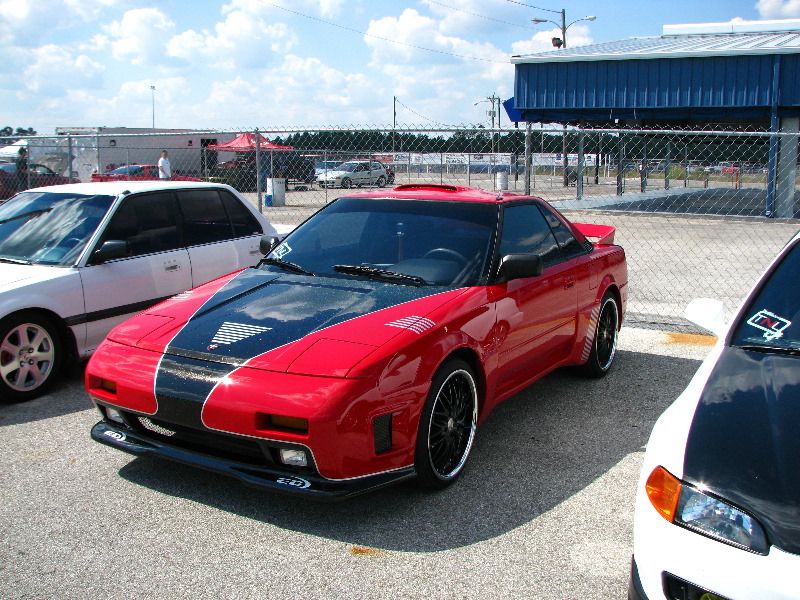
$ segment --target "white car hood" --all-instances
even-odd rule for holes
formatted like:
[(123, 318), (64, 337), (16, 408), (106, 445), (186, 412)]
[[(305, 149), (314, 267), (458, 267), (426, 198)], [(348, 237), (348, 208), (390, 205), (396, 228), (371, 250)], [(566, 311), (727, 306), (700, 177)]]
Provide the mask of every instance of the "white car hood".
[(18, 289), (29, 285), (57, 279), (62, 277), (67, 276), (73, 272), (73, 268), (36, 265), (22, 265), (0, 262), (0, 292)]

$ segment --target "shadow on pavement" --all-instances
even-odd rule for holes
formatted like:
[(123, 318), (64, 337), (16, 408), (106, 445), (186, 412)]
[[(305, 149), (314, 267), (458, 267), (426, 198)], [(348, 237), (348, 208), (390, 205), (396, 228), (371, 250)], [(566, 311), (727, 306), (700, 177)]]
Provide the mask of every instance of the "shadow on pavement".
[(557, 506), (596, 480), (629, 454), (644, 447), (655, 419), (685, 387), (700, 361), (620, 351), (614, 371), (602, 380), (586, 380), (566, 370), (555, 372), (500, 405), (479, 428), (469, 464), (459, 481), (442, 492), (432, 493), (417, 489), (412, 483), (401, 484), (335, 504), (323, 504), (248, 488), (223, 476), (151, 458), (136, 458), (119, 471), (127, 480), (165, 494), (186, 499), (281, 528), (361, 546), (397, 551), (432, 552), (461, 547), (505, 534)]
[(93, 408), (93, 404), (83, 388), (83, 382), (85, 363), (81, 363), (61, 379), (53, 390), (41, 397), (25, 402), (0, 402), (0, 427), (38, 421), (66, 415)]

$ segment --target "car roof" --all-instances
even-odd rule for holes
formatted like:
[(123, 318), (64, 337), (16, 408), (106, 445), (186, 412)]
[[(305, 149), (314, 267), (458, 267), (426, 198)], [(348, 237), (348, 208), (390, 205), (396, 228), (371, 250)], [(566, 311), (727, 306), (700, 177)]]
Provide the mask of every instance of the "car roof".
[(348, 197), (373, 198), (385, 198), (460, 201), (492, 203), (506, 203), (529, 199), (545, 202), (540, 198), (531, 196), (523, 196), (515, 193), (503, 192), (494, 192), (475, 187), (435, 184), (403, 184), (391, 189), (347, 194)]
[(154, 180), (152, 181), (104, 181), (84, 183), (68, 184), (35, 188), (30, 190), (64, 193), (119, 195), (125, 192), (144, 192), (171, 189), (223, 188), (231, 190), (230, 186), (214, 183), (185, 181), (168, 181)]

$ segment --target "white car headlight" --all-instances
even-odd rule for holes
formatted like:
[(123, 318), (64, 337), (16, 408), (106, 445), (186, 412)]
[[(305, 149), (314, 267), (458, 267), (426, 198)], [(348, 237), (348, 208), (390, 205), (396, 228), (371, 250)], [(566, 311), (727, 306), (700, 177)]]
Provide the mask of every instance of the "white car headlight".
[(763, 529), (755, 519), (746, 513), (727, 503), (688, 486), (683, 485), (676, 515), (676, 523), (723, 542), (731, 544), (761, 554), (766, 554), (768, 547)]
[(752, 516), (724, 501), (683, 483), (662, 467), (657, 467), (649, 476), (646, 485), (646, 492), (651, 503), (658, 513), (668, 521), (727, 544), (759, 554), (767, 554), (768, 546), (765, 533), (761, 525)]

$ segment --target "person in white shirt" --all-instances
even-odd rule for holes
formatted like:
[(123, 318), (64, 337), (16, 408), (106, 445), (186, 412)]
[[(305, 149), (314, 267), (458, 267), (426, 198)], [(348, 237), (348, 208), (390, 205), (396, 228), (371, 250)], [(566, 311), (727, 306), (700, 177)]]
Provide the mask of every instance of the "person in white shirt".
[(171, 173), (170, 162), (168, 156), (168, 152), (164, 150), (161, 155), (161, 157), (158, 162), (159, 178), (162, 180), (166, 180), (171, 179)]

